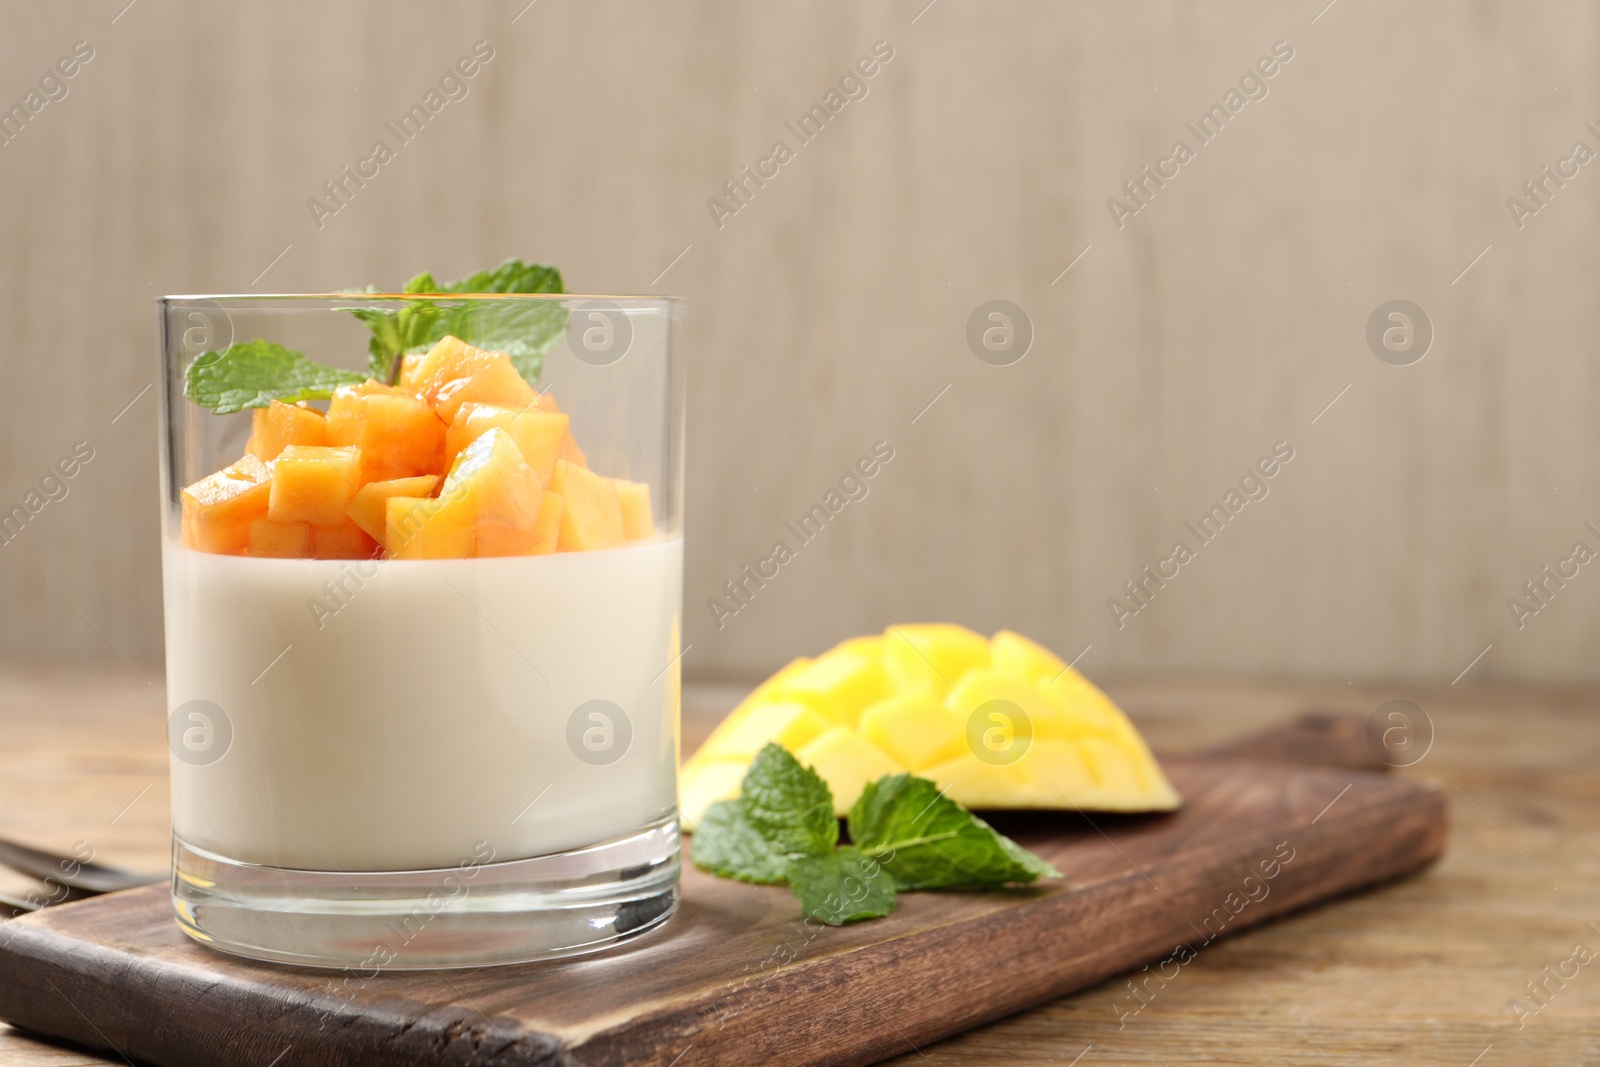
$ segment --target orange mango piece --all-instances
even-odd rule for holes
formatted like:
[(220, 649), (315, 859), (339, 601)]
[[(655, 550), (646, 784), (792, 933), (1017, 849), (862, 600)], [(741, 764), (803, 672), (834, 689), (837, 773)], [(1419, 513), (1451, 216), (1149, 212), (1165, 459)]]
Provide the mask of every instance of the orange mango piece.
[(378, 554), (379, 544), (372, 536), (354, 522), (346, 521), (340, 524), (310, 526), (312, 545), (311, 555), (318, 559), (369, 559)]
[(497, 427), (489, 430), (472, 443), (458, 456), (440, 492), (440, 499), (460, 504), (476, 523), (492, 523), (532, 530), (538, 514), (542, 487), (536, 474), (525, 461), (507, 431)]
[(557, 492), (546, 490), (541, 497), (540, 510), (534, 526), (534, 546), (531, 554), (549, 554), (556, 551), (559, 538), (560, 521), (564, 508), (564, 498)]
[(413, 392), (421, 392), (417, 385), (417, 371), (426, 353), (411, 353), (401, 356), (401, 368), (397, 383), (400, 388)]
[(462, 404), (469, 402), (488, 403), (520, 411), (534, 402), (536, 394), (504, 353), (480, 350), (452, 336), (447, 336), (434, 345), (417, 366), (412, 384), (446, 424), (453, 422)]
[(538, 476), (542, 485), (549, 484), (564, 439), (568, 433), (568, 416), (531, 407), (521, 410), (494, 405), (471, 402), (461, 405), (446, 434), (445, 453), (452, 464), (459, 453), (489, 429), (498, 427), (506, 430), (525, 460)]
[(272, 399), (266, 408), (255, 408), (252, 414), (252, 432), (245, 450), (266, 462), (272, 460), (288, 445), (308, 445), (317, 446), (326, 444), (326, 419), (320, 411), (306, 406), (286, 404)]
[(264, 517), (251, 522), (249, 526), (248, 556), (257, 557), (292, 558), (306, 558), (312, 556), (312, 527), (305, 523), (280, 523)]
[(476, 532), (476, 556), (483, 557), (518, 556), (533, 554), (537, 543), (536, 528), (508, 526), (496, 523), (487, 523), (478, 525)]
[(274, 462), (267, 514), (274, 521), (286, 523), (300, 522), (318, 525), (336, 525), (346, 521), (345, 509), (357, 490), (360, 468), (360, 452), (353, 447), (311, 446), (290, 445), (285, 448)]
[(558, 460), (550, 487), (563, 497), (564, 504), (559, 521), (558, 551), (574, 551), (613, 547), (625, 541), (622, 512), (616, 489), (611, 480), (565, 460)]
[(445, 499), (396, 497), (386, 500), (386, 535), (383, 542), (394, 559), (427, 559), (466, 558), (475, 555), (476, 525), (459, 502)]
[(649, 484), (619, 478), (612, 478), (617, 494), (622, 514), (624, 535), (630, 541), (652, 537), (655, 531)]
[(413, 477), (370, 482), (362, 486), (351, 499), (344, 512), (361, 530), (378, 541), (384, 540), (386, 533), (386, 503), (389, 498), (397, 496), (422, 498), (430, 496), (441, 480), (438, 475), (424, 475)]
[(251, 522), (267, 516), (273, 467), (252, 454), (246, 454), (236, 463), (195, 482), (181, 492), (182, 519), (181, 542), (185, 547), (212, 553), (237, 554), (246, 550), (249, 543)]
[(444, 447), (445, 427), (428, 405), (411, 393), (371, 380), (359, 385), (342, 386), (335, 390), (327, 419), (327, 444), (337, 446), (354, 446), (361, 450), (360, 483), (443, 472), (440, 458)]

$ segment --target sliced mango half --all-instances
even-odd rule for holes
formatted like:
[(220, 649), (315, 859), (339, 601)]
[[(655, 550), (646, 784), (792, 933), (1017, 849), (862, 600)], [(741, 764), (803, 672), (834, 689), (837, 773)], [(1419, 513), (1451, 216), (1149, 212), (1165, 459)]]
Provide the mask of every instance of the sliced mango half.
[(713, 802), (736, 797), (750, 760), (770, 741), (788, 749), (828, 781), (839, 816), (844, 816), (868, 783), (886, 774), (910, 772), (934, 781), (951, 797), (972, 810), (1053, 809), (1131, 812), (1174, 810), (1182, 801), (1126, 715), (1097, 687), (1047, 648), (1008, 630), (989, 638), (952, 624), (893, 625), (882, 634), (849, 639), (813, 659), (796, 659), (763, 683), (723, 721), (680, 773), (680, 811), (684, 828), (690, 831)]

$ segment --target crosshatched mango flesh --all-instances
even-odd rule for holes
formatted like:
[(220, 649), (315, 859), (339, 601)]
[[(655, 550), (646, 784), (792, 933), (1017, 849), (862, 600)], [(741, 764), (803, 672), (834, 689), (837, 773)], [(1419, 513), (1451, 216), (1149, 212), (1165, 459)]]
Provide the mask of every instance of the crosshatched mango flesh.
[(713, 802), (738, 796), (744, 771), (765, 743), (777, 743), (814, 768), (830, 785), (838, 815), (845, 815), (866, 784), (885, 774), (908, 772), (933, 780), (951, 797), (971, 809), (1062, 809), (1130, 812), (1174, 810), (1182, 801), (1124, 713), (1085, 677), (1039, 644), (1006, 630), (988, 639), (956, 625), (891, 625), (883, 635), (852, 638), (815, 659), (797, 659), (762, 684), (723, 721), (680, 772), (680, 812), (684, 827), (690, 831)]

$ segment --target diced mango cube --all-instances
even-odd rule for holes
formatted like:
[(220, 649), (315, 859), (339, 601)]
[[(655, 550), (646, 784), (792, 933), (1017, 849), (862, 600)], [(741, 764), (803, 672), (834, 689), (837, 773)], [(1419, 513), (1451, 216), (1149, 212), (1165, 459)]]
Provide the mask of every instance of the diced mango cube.
[(534, 528), (509, 526), (497, 523), (483, 523), (478, 525), (476, 533), (476, 556), (483, 557), (519, 556), (534, 554), (537, 546), (537, 535)]
[(627, 540), (638, 540), (654, 536), (655, 530), (649, 484), (613, 477), (622, 514), (624, 534)]
[(929, 690), (917, 690), (888, 698), (868, 706), (860, 716), (859, 729), (863, 737), (914, 772), (955, 757), (967, 751), (965, 724), (945, 709)]
[(1036, 737), (1013, 766), (1014, 772), (1022, 779), (1024, 791), (1011, 805), (1016, 807), (1032, 806), (1049, 808), (1067, 805), (1092, 808), (1104, 806), (1097, 779), (1092, 775), (1077, 745), (1069, 741)]
[(371, 380), (359, 385), (348, 385), (337, 388), (329, 407), (327, 437), (329, 445), (354, 446), (361, 450), (360, 482), (380, 481), (442, 472), (445, 426), (426, 403), (409, 393)]
[(507, 525), (532, 531), (538, 516), (542, 489), (536, 474), (526, 462), (506, 431), (494, 427), (471, 443), (457, 458), (440, 491), (440, 500), (459, 501), (476, 523)]
[(785, 698), (805, 701), (838, 724), (855, 727), (861, 712), (867, 707), (893, 694), (890, 680), (877, 657), (854, 650), (828, 652), (787, 678), (781, 690)]
[(1175, 810), (1182, 800), (1152, 760), (1142, 769), (1125, 751), (1104, 739), (1089, 737), (1076, 743), (1038, 738), (1014, 768), (1026, 783), (1027, 795), (1012, 806), (1071, 807), (1094, 810), (1123, 811)]
[(1008, 630), (1001, 630), (995, 634), (990, 643), (991, 662), (994, 668), (1003, 673), (1021, 677), (1042, 685), (1050, 684), (1067, 670), (1067, 664), (1047, 649), (1023, 636)]
[(1124, 715), (1108, 697), (1077, 670), (1069, 668), (1065, 673), (1058, 675), (1053, 684), (1040, 683), (1040, 690), (1060, 708), (1066, 717), (1070, 734), (1074, 737), (1092, 733), (1115, 739), (1137, 739), (1138, 735)]
[(383, 542), (394, 559), (428, 559), (467, 558), (475, 555), (476, 525), (467, 511), (456, 502), (444, 499), (392, 497), (386, 501), (386, 535)]
[(248, 552), (253, 557), (290, 558), (309, 558), (312, 554), (312, 527), (305, 523), (280, 523), (264, 517), (250, 522)]
[(353, 521), (347, 521), (329, 525), (317, 525), (312, 527), (312, 556), (318, 559), (370, 559), (377, 555), (380, 547), (378, 541)]
[(181, 492), (182, 515), (181, 542), (185, 547), (212, 553), (237, 554), (246, 550), (249, 544), (251, 523), (267, 515), (273, 471), (271, 465), (248, 453), (236, 463), (199, 480)]
[[(1027, 784), (1015, 765), (994, 764), (980, 760), (969, 752), (953, 759), (924, 769), (919, 775), (933, 781), (952, 799), (969, 808), (1011, 808), (1025, 805), (1017, 803), (1028, 791)], [(1062, 802), (1056, 806), (1068, 806)]]
[(940, 694), (947, 692), (968, 670), (989, 665), (989, 641), (962, 626), (947, 624), (911, 624), (891, 626), (885, 633), (885, 665), (896, 685), (904, 689), (925, 688)]
[(558, 459), (550, 488), (562, 496), (564, 502), (559, 523), (558, 551), (572, 551), (607, 548), (622, 544), (625, 539), (622, 514), (615, 487), (610, 480), (564, 460)]
[(1077, 744), (1077, 751), (1084, 760), (1100, 788), (1119, 794), (1139, 794), (1145, 792), (1147, 787), (1124, 752), (1116, 745), (1105, 739), (1091, 736), (1081, 739)]
[(252, 414), (252, 433), (245, 450), (265, 461), (274, 460), (287, 445), (308, 445), (317, 446), (326, 444), (326, 420), (321, 412), (305, 406), (287, 404), (273, 399), (266, 408), (255, 408)]
[(562, 442), (568, 431), (568, 417), (564, 414), (543, 411), (533, 407), (522, 410), (482, 403), (467, 403), (461, 405), (446, 434), (445, 451), (447, 459), (452, 463), (460, 452), (489, 429), (498, 427), (506, 430), (526, 461), (539, 477), (542, 487), (551, 481)]
[(539, 513), (535, 521), (533, 554), (550, 554), (557, 550), (559, 538), (561, 516), (564, 510), (564, 499), (560, 494), (553, 491), (546, 491), (541, 496)]
[(421, 392), (417, 382), (417, 373), (426, 353), (407, 353), (401, 357), (401, 369), (396, 383), (399, 387), (415, 393)]
[(413, 383), (445, 424), (452, 423), (461, 405), (467, 402), (494, 404), (520, 411), (534, 401), (535, 393), (504, 353), (480, 350), (452, 336), (447, 336), (435, 344), (417, 366)]
[(706, 743), (703, 750), (708, 758), (741, 758), (748, 762), (768, 743), (774, 743), (794, 752), (832, 727), (830, 721), (805, 704), (784, 702), (763, 707), (761, 714), (744, 718), (727, 730), (719, 729)]
[(439, 475), (423, 475), (414, 477), (368, 482), (355, 493), (346, 508), (346, 515), (359, 527), (375, 540), (382, 541), (386, 535), (386, 501), (392, 497), (400, 496), (421, 498), (429, 496), (439, 484)]
[(836, 815), (846, 815), (867, 784), (887, 774), (901, 773), (906, 769), (877, 748), (870, 744), (852, 729), (842, 726), (834, 726), (793, 753), (804, 764), (812, 766), (826, 781), (833, 795)]
[(1050, 737), (1070, 740), (1076, 735), (1065, 713), (1029, 682), (985, 668), (970, 671), (961, 678), (945, 697), (945, 708), (965, 725), (974, 714), (980, 714), (984, 730), (992, 727), (1018, 735), (1026, 733), (1034, 737)]
[(300, 522), (318, 525), (336, 525), (346, 520), (345, 509), (359, 487), (360, 452), (354, 447), (311, 446), (289, 445), (285, 448), (274, 462), (267, 516), (277, 522)]

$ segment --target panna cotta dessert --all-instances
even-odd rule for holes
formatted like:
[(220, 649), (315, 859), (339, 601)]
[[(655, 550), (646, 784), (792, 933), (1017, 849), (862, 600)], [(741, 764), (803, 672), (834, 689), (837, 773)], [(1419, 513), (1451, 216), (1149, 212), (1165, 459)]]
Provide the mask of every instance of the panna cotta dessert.
[(486, 845), (500, 861), (540, 856), (620, 838), (673, 815), (676, 797), (676, 608), (681, 596), (682, 540), (662, 538), (610, 549), (522, 558), (425, 561), (258, 560), (169, 548), (166, 563), (171, 700), (178, 709), (200, 700), (223, 710), (231, 735), (225, 757), (206, 763), (173, 762), (173, 830), (188, 846), (240, 862), (306, 870), (393, 871), (452, 867)]
[[(676, 901), (679, 674), (683, 543), (672, 523), (657, 523), (649, 482), (591, 468), (571, 420), (548, 389), (538, 392), (506, 355), (449, 336), (396, 362), (395, 381), (347, 381), (328, 390), (326, 405), (271, 399), (254, 409), (243, 455), (180, 489), (181, 521), (163, 557), (175, 856), (174, 899), (180, 925), (194, 937), (252, 956), (325, 965), (359, 958), (389, 931), (417, 931), (389, 950), (397, 967), (528, 959), (585, 950), (663, 921)], [(566, 917), (546, 934), (536, 929), (541, 915)]]

